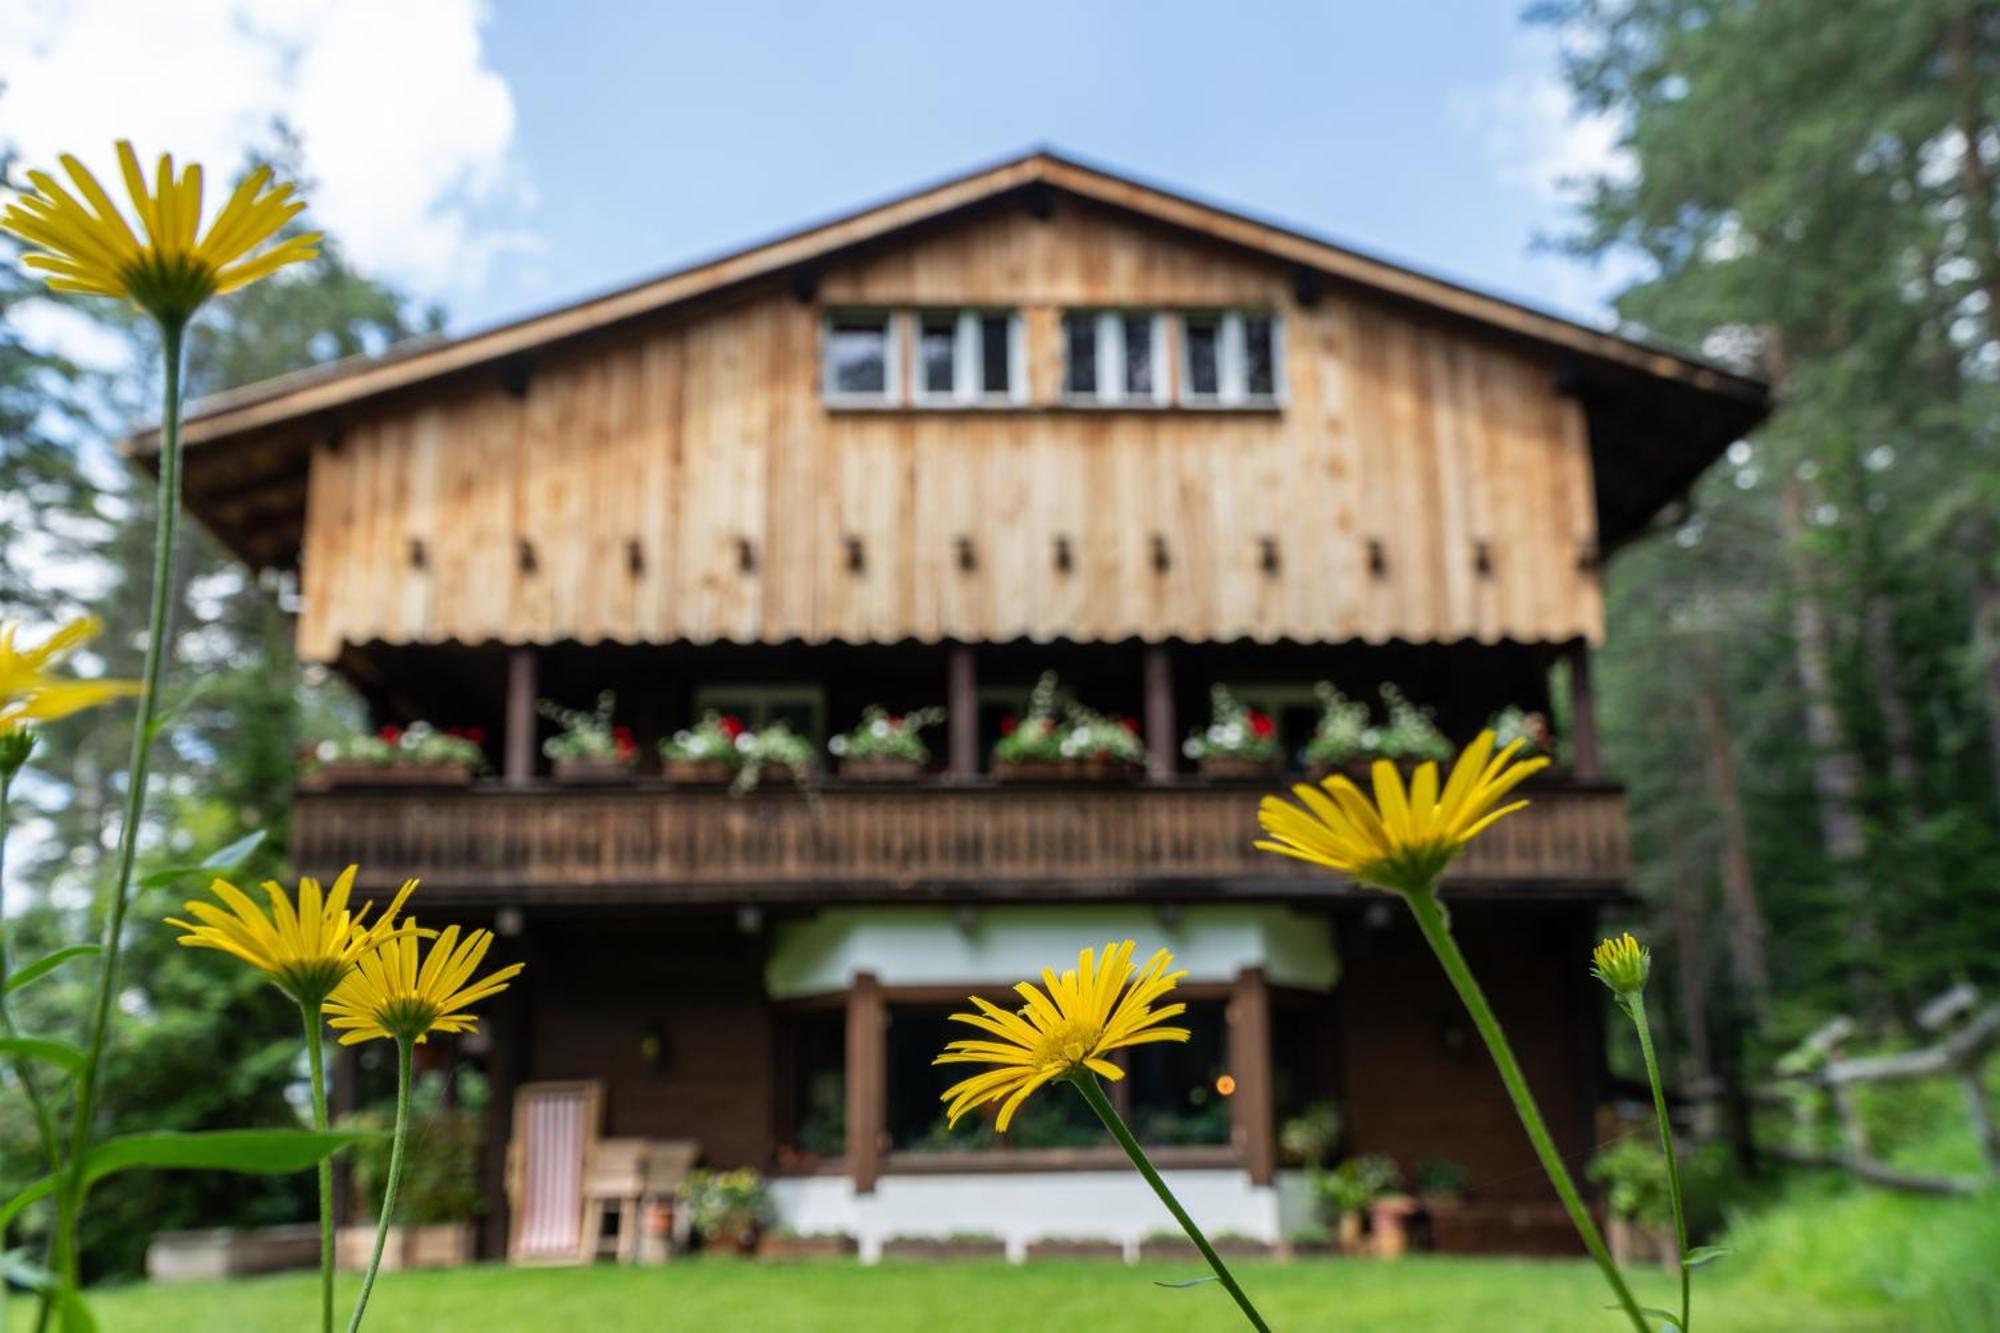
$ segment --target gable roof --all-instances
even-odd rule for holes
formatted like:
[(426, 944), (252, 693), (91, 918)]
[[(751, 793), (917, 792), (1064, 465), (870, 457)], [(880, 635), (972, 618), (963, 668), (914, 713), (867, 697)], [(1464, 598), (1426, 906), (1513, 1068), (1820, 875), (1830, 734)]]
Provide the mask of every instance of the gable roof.
[[(1613, 333), (1398, 265), (1292, 228), (1269, 222), (1039, 148), (1023, 155), (728, 253), (556, 309), (449, 339), (413, 339), (375, 357), (345, 360), (288, 374), (203, 399), (185, 415), (183, 437), (188, 443), (217, 440), (340, 409), (432, 379), (518, 357), (753, 280), (811, 267), (850, 249), (1019, 191), (1057, 190), (1295, 264), (1303, 271), (1345, 281), (1613, 367), (1733, 401), (1747, 410), (1743, 431), (1769, 410), (1766, 384), (1698, 356), (1648, 340)], [(156, 429), (131, 436), (127, 448), (142, 457), (157, 450)]]

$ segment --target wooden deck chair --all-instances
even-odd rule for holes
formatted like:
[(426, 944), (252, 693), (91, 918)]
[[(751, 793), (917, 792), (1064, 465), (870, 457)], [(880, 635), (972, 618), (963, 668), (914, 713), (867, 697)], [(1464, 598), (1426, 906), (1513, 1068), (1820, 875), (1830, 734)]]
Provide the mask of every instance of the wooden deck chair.
[(519, 1264), (570, 1264), (586, 1262), (585, 1209), (586, 1177), (601, 1125), (604, 1084), (599, 1080), (526, 1083), (516, 1089), (508, 1157), (508, 1193), (511, 1215), (508, 1261)]

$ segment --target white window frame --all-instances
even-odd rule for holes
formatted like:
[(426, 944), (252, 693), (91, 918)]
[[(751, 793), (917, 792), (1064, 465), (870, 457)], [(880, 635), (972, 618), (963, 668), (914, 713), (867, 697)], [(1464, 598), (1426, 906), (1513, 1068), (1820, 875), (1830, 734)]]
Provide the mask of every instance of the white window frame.
[[(1064, 403), (1075, 406), (1141, 407), (1164, 406), (1169, 402), (1166, 325), (1164, 312), (1147, 308), (1075, 308), (1062, 311), (1058, 326), (1063, 341), (1062, 396)], [(1071, 392), (1067, 387), (1069, 379), (1067, 321), (1076, 316), (1093, 316), (1095, 320), (1095, 389), (1088, 393)], [(1126, 387), (1125, 322), (1131, 319), (1146, 319), (1149, 323), (1154, 384), (1148, 394), (1127, 394)]]
[[(987, 307), (974, 307), (954, 310), (927, 309), (911, 312), (914, 352), (911, 401), (918, 406), (943, 407), (1016, 406), (1026, 402), (1027, 392), (1025, 369), (1026, 355), (1024, 325), (1019, 310)], [(953, 384), (949, 390), (931, 390), (926, 384), (922, 353), (924, 325), (945, 316), (953, 320)], [(1008, 387), (997, 393), (983, 390), (979, 382), (982, 368), (981, 328), (983, 321), (997, 317), (1007, 320), (1008, 356)]]
[[(1180, 313), (1179, 403), (1184, 407), (1266, 409), (1281, 406), (1286, 400), (1284, 322), (1275, 312), (1236, 309), (1232, 310), (1188, 310)], [(1271, 325), (1273, 384), (1271, 393), (1252, 394), (1247, 388), (1247, 344), (1244, 324), (1247, 317), (1267, 320)], [(1217, 393), (1198, 393), (1192, 388), (1190, 341), (1186, 332), (1192, 322), (1215, 324), (1218, 328), (1217, 351)]]
[[(893, 310), (862, 307), (826, 310), (821, 323), (820, 368), (820, 385), (823, 402), (837, 406), (879, 407), (900, 405), (903, 355), (903, 318)], [(885, 336), (884, 354), (885, 360), (884, 388), (879, 394), (841, 390), (835, 384), (830, 345), (835, 323), (859, 322), (863, 318), (879, 321)]]

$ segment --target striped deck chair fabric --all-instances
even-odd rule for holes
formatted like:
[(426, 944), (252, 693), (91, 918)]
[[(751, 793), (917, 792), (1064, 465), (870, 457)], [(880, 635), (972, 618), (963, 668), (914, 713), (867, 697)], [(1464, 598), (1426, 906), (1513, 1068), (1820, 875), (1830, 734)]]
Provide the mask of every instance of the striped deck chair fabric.
[(598, 1137), (604, 1086), (598, 1081), (527, 1083), (516, 1090), (509, 1156), (510, 1199), (513, 1213), (508, 1259), (516, 1263), (576, 1263), (585, 1261), (585, 1182), (590, 1155)]

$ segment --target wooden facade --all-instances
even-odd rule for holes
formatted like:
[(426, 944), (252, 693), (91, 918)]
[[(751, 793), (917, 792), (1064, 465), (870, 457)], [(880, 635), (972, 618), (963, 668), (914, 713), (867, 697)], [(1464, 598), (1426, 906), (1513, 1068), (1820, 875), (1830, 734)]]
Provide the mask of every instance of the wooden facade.
[[(1275, 1229), (1280, 1119), (1327, 1098), (1347, 1112), (1347, 1151), (1455, 1158), (1472, 1170), (1483, 1247), (1547, 1249), (1541, 1181), (1447, 988), (1387, 902), (1251, 848), (1258, 785), (1206, 781), (1180, 749), (1218, 684), (1314, 717), (1316, 679), (1367, 700), (1392, 680), (1460, 741), (1506, 705), (1566, 715), (1565, 766), (1469, 850), (1448, 884), (1462, 937), (1519, 1044), (1567, 1156), (1587, 1153), (1601, 1037), (1581, 958), (1598, 911), (1629, 878), (1624, 796), (1599, 767), (1588, 652), (1603, 634), (1601, 568), (1767, 408), (1762, 385), (1679, 353), (1572, 324), (1042, 152), (602, 297), (504, 327), (254, 386), (198, 407), (188, 425), (188, 505), (249, 563), (298, 575), (300, 656), (344, 672), (379, 720), (481, 728), (493, 776), (454, 790), (355, 786), (300, 794), (293, 857), (316, 875), (356, 862), (370, 892), (416, 876), (429, 907), (492, 923), (529, 971), (495, 1007), (482, 1060), (492, 1084), (488, 1177), (497, 1192), (512, 1089), (526, 1080), (604, 1079), (607, 1134), (698, 1139), (711, 1165), (755, 1165), (859, 1218), (909, 1178), (1116, 1167), (1115, 1154), (1073, 1145), (967, 1151), (929, 1135), (938, 1026), (968, 986), (1003, 994), (999, 976), (929, 977), (913, 961), (993, 937), (1040, 945), (1030, 914), (1172, 934), (1182, 913), (1274, 912), (1308, 944), (1257, 933), (1188, 988), (1191, 1021), (1207, 1005), (1206, 1064), (1150, 1079), (1229, 1099), (1161, 1156), (1173, 1169), (1241, 1173)], [(728, 693), (789, 692), (818, 731), (850, 726), (864, 707), (950, 709), (932, 763), (905, 787), (833, 782), (742, 797), (666, 785), (653, 746)], [(1003, 720), (1044, 668), (1144, 737), (1147, 763), (1118, 782), (1041, 786), (998, 783), (984, 762)], [(1157, 312), (1160, 386), (1145, 402), (1083, 401), (1066, 392), (1065, 316)], [(606, 790), (564, 787), (540, 761), (539, 697), (583, 707), (609, 690), (643, 757), (635, 780)], [(1010, 320), (1007, 393), (940, 406), (916, 400), (918, 329), (945, 310)], [(1271, 321), (1275, 390), (1250, 402), (1186, 404), (1180, 338), (1218, 312)], [(894, 393), (861, 405), (824, 392), (829, 320), (863, 311), (898, 329)], [(887, 944), (794, 992), (770, 980), (782, 947), (855, 912), (920, 932), (909, 954)], [(1283, 758), (1296, 768), (1304, 735), (1295, 716)]]

